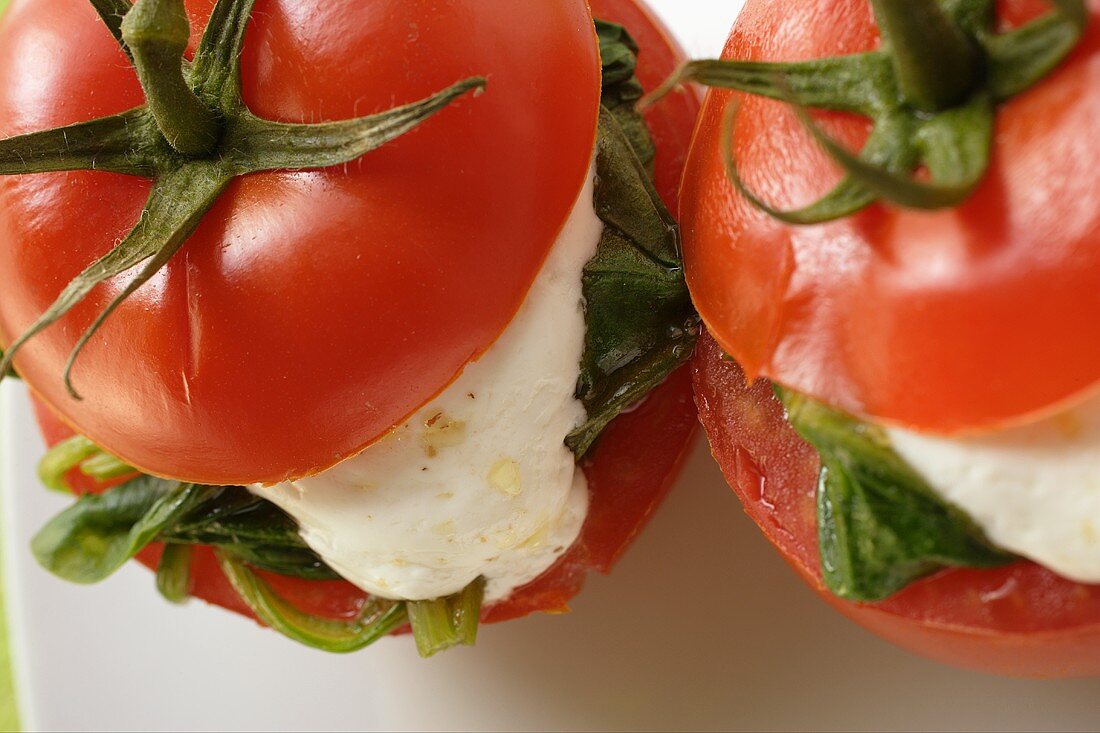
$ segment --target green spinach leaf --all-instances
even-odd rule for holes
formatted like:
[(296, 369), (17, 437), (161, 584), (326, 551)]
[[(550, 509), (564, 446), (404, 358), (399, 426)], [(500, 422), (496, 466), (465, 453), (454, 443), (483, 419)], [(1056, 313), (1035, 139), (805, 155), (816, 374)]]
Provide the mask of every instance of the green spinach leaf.
[(885, 599), (915, 581), (946, 567), (993, 567), (1012, 562), (1016, 558), (995, 548), (976, 524), (964, 512), (942, 499), (910, 465), (894, 451), (884, 431), (790, 391), (776, 388), (794, 428), (821, 454), (822, 466), (817, 496), (819, 539), (825, 583), (834, 594), (850, 600), (869, 602)]
[(581, 458), (587, 453), (603, 430), (615, 417), (641, 400), (692, 355), (699, 325), (683, 276), (678, 227), (658, 197), (647, 174), (614, 116), (605, 109), (601, 114), (597, 163), (596, 212), (606, 226), (595, 256), (584, 268), (583, 289), (586, 302), (586, 337), (577, 394), (587, 408), (588, 420), (567, 437), (566, 444)]
[(183, 545), (207, 545), (221, 548), (228, 554), (255, 567), (284, 575), (313, 579), (330, 579), (338, 577), (299, 537), (297, 524), (278, 508), (241, 487), (216, 487), (187, 484), (146, 476), (141, 476), (97, 495), (85, 495), (48, 523), (32, 541), (32, 550), (42, 567), (67, 580), (87, 584), (101, 581), (115, 572), (128, 560), (154, 541)]
[(601, 103), (616, 119), (630, 143), (631, 147), (647, 171), (651, 173), (656, 150), (644, 120), (635, 108), (637, 104), (644, 95), (644, 90), (636, 75), (639, 47), (626, 30), (620, 25), (596, 19), (595, 23), (599, 42), (602, 67), (602, 88)]
[(75, 435), (54, 445), (39, 462), (37, 468), (38, 479), (49, 489), (58, 493), (71, 495), (72, 491), (66, 480), (66, 473), (92, 457), (105, 454), (90, 440), (80, 435)]
[(203, 500), (164, 533), (163, 539), (170, 542), (217, 547), (231, 556), (256, 568), (283, 575), (308, 579), (335, 579), (340, 578), (301, 539), (297, 523), (277, 506), (241, 487), (206, 487), (210, 490)]
[(189, 510), (200, 497), (204, 487), (142, 476), (99, 495), (86, 495), (49, 522), (32, 540), (32, 551), (40, 564), (52, 573), (72, 582), (87, 584), (99, 582), (115, 572), (127, 561), (155, 540), (170, 525)]
[(426, 658), (459, 645), (472, 646), (476, 644), (486, 580), (478, 578), (459, 593), (439, 599), (406, 602), (408, 617), (414, 639), (421, 657)]
[(598, 22), (604, 66), (604, 106), (600, 114), (595, 209), (605, 226), (595, 257), (586, 265), (583, 276), (586, 322), (586, 337), (577, 395), (587, 408), (588, 420), (567, 437), (566, 443), (580, 459), (590, 450), (603, 430), (614, 418), (640, 401), (692, 355), (699, 325), (684, 278), (679, 228), (655, 190), (647, 165), (653, 161), (653, 146), (644, 122), (633, 106), (643, 92), (634, 75), (637, 47), (621, 27)]

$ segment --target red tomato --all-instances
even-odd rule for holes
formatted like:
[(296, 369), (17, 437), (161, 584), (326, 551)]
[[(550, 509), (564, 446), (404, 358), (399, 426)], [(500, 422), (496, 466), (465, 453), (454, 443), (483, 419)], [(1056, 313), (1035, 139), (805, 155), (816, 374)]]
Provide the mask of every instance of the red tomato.
[[(697, 425), (689, 368), (683, 368), (650, 395), (642, 405), (611, 422), (584, 466), (591, 495), (588, 517), (577, 544), (548, 571), (503, 602), (485, 610), (484, 620), (492, 624), (541, 611), (568, 611), (568, 602), (579, 593), (589, 570), (607, 574), (665, 497), (689, 448)], [(641, 45), (639, 77), (647, 89), (657, 86), (685, 59), (683, 53), (649, 10), (635, 0), (592, 0), (592, 11), (598, 18), (623, 23)], [(680, 163), (685, 159), (699, 102), (690, 90), (667, 108), (652, 111), (648, 119), (658, 150), (656, 177), (659, 189), (667, 202), (673, 202)], [(262, 574), (282, 596), (307, 612), (333, 617), (353, 617), (365, 601), (364, 593), (348, 583), (307, 581)], [(248, 616), (252, 616), (218, 568), (209, 548), (198, 548), (192, 563), (192, 595)], [(36, 402), (36, 413), (44, 436), (51, 445), (73, 434), (49, 409)], [(103, 490), (76, 472), (69, 479), (79, 490)], [(155, 568), (161, 549), (154, 546), (138, 557), (147, 565)]]
[(832, 605), (862, 626), (911, 651), (957, 666), (1012, 675), (1043, 677), (1100, 675), (1100, 586), (1074, 584), (1035, 564), (1025, 562), (994, 570), (953, 569), (944, 571), (912, 585), (883, 603), (857, 604), (838, 599), (823, 585), (818, 547), (815, 498), (819, 468), (818, 454), (794, 432), (766, 379), (748, 384), (740, 367), (724, 358), (720, 347), (708, 336), (701, 343), (694, 366), (696, 401), (715, 456), (748, 513), (797, 572)]
[[(719, 143), (725, 109), (736, 99), (741, 103), (734, 148), (745, 183), (780, 208), (804, 206), (827, 191), (840, 175), (786, 104), (714, 90), (706, 102), (686, 171), (682, 211), (688, 279), (701, 315), (719, 343), (747, 369), (856, 414), (936, 432), (989, 428), (1052, 409), (1096, 387), (1100, 374), (1100, 340), (1082, 333), (1081, 324), (1100, 321), (1100, 154), (1094, 139), (1100, 112), (1100, 0), (1088, 0), (1093, 22), (1076, 51), (1053, 75), (1000, 108), (991, 169), (978, 193), (957, 209), (925, 214), (878, 205), (856, 216), (820, 226), (793, 228), (772, 219), (736, 194), (726, 175)], [(868, 0), (749, 0), (723, 56), (751, 60), (808, 60), (870, 50), (879, 42)], [(866, 119), (822, 113), (822, 125), (840, 141), (857, 150), (869, 131)], [(1029, 0), (1002, 0), (1001, 19), (1015, 26), (1051, 6)]]
[[(61, 382), (62, 366), (76, 339), (123, 284), (116, 281), (97, 289), (82, 306), (37, 338), (17, 357), (17, 367), (37, 393), (80, 432), (146, 472), (207, 483), (274, 482), (315, 472), (359, 451), (445, 388), (468, 362), (492, 344), (518, 309), (589, 173), (598, 111), (600, 79), (597, 44), (585, 0), (527, 3), (510, 0), (393, 0), (314, 2), (257, 0), (243, 55), (243, 98), (260, 117), (295, 122), (350, 118), (418, 100), (472, 74), (489, 77), (489, 89), (476, 99), (465, 97), (413, 132), (348, 166), (320, 171), (264, 173), (237, 179), (170, 265), (118, 310), (80, 358), (73, 378), (85, 401), (71, 400)], [(0, 179), (0, 264), (6, 290), (0, 308), (0, 340), (7, 344), (45, 310), (66, 283), (135, 226), (149, 189), (148, 181), (104, 173), (80, 172)], [(125, 111), (144, 102), (134, 71), (88, 3), (71, 0), (15, 0), (0, 26), (0, 138)], [(188, 2), (194, 28), (203, 28), (213, 1)]]

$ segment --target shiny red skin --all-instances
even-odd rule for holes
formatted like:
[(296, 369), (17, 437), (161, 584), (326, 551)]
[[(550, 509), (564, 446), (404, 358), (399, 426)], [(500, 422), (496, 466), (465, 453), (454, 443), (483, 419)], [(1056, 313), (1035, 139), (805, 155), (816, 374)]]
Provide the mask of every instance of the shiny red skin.
[(1076, 584), (1034, 563), (1023, 562), (995, 570), (951, 569), (917, 582), (883, 603), (857, 604), (838, 599), (823, 585), (817, 537), (815, 499), (820, 457), (790, 426), (768, 380), (760, 379), (749, 385), (740, 366), (723, 358), (722, 349), (707, 335), (700, 344), (693, 367), (697, 406), (714, 456), (749, 514), (796, 572), (835, 608), (869, 630), (913, 652), (960, 667), (1015, 676), (1038, 677), (1079, 677), (1100, 675), (1100, 586)]
[[(686, 367), (675, 373), (640, 405), (612, 422), (583, 466), (589, 484), (590, 504), (587, 518), (579, 540), (551, 569), (501, 603), (485, 609), (482, 620), (494, 624), (538, 612), (564, 612), (582, 589), (588, 572), (608, 573), (636, 536), (640, 533), (667, 494), (690, 448), (698, 424), (693, 400), (690, 369)], [(646, 6), (634, 0), (591, 0), (592, 11), (597, 17), (624, 24), (641, 46), (639, 78), (647, 89), (657, 86), (684, 60), (684, 53)], [(646, 117), (658, 150), (654, 180), (664, 200), (674, 206), (680, 172), (699, 105), (697, 97), (690, 90), (675, 97), (671, 105), (651, 110)], [(354, 616), (365, 600), (364, 593), (347, 582), (306, 581), (263, 574), (281, 595), (307, 612), (335, 618)], [(252, 616), (219, 569), (209, 548), (197, 548), (192, 567), (192, 595), (246, 616)], [(46, 442), (51, 445), (73, 434), (42, 402), (35, 401), (36, 413)], [(100, 491), (105, 489), (75, 471), (67, 478), (78, 491)], [(138, 560), (155, 569), (162, 548), (155, 546), (142, 553)]]
[[(1049, 412), (1096, 390), (1100, 379), (1100, 340), (1082, 333), (1081, 325), (1100, 321), (1100, 149), (1094, 144), (1100, 111), (1100, 0), (1087, 0), (1092, 22), (1078, 48), (1051, 76), (999, 107), (991, 169), (977, 192), (958, 208), (929, 213), (876, 205), (858, 215), (818, 226), (792, 227), (776, 221), (741, 198), (727, 179), (720, 143), (724, 113), (731, 102), (740, 101), (734, 149), (742, 177), (763, 199), (781, 208), (806, 205), (830, 189), (840, 174), (786, 104), (719, 89), (708, 95), (687, 167), (681, 212), (688, 280), (699, 311), (717, 341), (747, 369), (848, 411), (880, 420), (938, 433), (991, 429)], [(768, 61), (808, 60), (871, 50), (880, 43), (868, 0), (749, 0), (723, 54), (728, 58)], [(821, 126), (850, 149), (859, 149), (870, 127), (866, 118), (820, 113)], [(998, 11), (1005, 25), (1017, 25), (1051, 8), (1039, 0), (1000, 0)]]
[[(229, 187), (171, 263), (120, 308), (82, 354), (73, 376), (83, 402), (67, 395), (61, 377), (67, 353), (128, 276), (100, 287), (70, 315), (32, 341), (15, 361), (31, 388), (78, 431), (148, 473), (211, 484), (270, 483), (311, 474), (355, 454), (443, 390), (469, 362), (492, 344), (514, 315), (570, 212), (590, 168), (600, 94), (598, 49), (585, 0), (527, 3), (510, 0), (257, 0), (241, 63), (244, 100), (255, 114), (272, 120), (317, 122), (369, 114), (426, 97), (465, 77), (486, 75), (490, 84), (484, 95), (464, 97), (417, 129), (350, 165), (312, 172), (277, 172), (240, 177)], [(5, 289), (0, 304), (0, 343), (8, 343), (49, 306), (64, 285), (135, 226), (151, 184), (145, 180), (96, 171), (0, 178), (0, 263)], [(16, 0), (0, 22), (0, 137), (65, 125), (127, 110), (144, 102), (136, 74), (87, 1)], [(204, 26), (214, 0), (188, 0), (195, 38)]]

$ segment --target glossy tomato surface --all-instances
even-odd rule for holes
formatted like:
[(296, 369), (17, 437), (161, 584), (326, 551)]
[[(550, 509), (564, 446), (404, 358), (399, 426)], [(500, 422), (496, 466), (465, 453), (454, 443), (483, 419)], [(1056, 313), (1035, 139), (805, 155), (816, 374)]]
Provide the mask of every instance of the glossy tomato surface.
[(1048, 677), (1100, 675), (1100, 587), (1070, 582), (1035, 564), (1026, 562), (994, 570), (951, 569), (916, 583), (881, 604), (855, 604), (837, 598), (823, 585), (818, 547), (815, 502), (819, 463), (817, 452), (793, 431), (767, 379), (748, 382), (741, 368), (723, 357), (721, 348), (708, 335), (701, 343), (694, 366), (696, 401), (715, 456), (748, 513), (797, 572), (832, 605), (864, 627), (909, 650), (956, 666), (1017, 676)]
[[(64, 362), (79, 336), (127, 280), (125, 275), (99, 288), (66, 318), (28, 344), (15, 363), (32, 388), (74, 428), (148, 473), (212, 484), (274, 482), (319, 471), (357, 452), (446, 387), (467, 363), (489, 347), (516, 313), (589, 174), (600, 95), (598, 47), (585, 0), (526, 3), (503, 0), (338, 0), (329, 2), (257, 0), (242, 59), (244, 101), (261, 118), (314, 123), (374, 113), (417, 100), (473, 74), (489, 77), (485, 94), (464, 97), (411, 133), (349, 165), (320, 171), (264, 173), (236, 179), (171, 263), (114, 314), (80, 358), (73, 376), (83, 402), (68, 397), (61, 380)], [(7, 344), (49, 306), (63, 286), (137, 224), (150, 182), (96, 171), (0, 178), (0, 271), (4, 272), (0, 341)], [(0, 138), (122, 112), (144, 101), (134, 72), (89, 3), (76, 0), (16, 0), (0, 23)], [(189, 0), (187, 5), (197, 39), (213, 0)]]
[[(484, 621), (494, 623), (535, 613), (567, 611), (569, 602), (581, 591), (588, 571), (608, 573), (664, 499), (686, 455), (698, 423), (693, 399), (690, 368), (684, 367), (672, 376), (640, 405), (611, 422), (584, 466), (591, 496), (587, 519), (578, 542), (550, 570), (503, 602), (485, 610)], [(641, 45), (639, 77), (648, 90), (661, 82), (684, 60), (683, 53), (648, 9), (632, 0), (592, 0), (592, 12), (600, 18), (624, 24)], [(686, 155), (698, 105), (694, 92), (687, 91), (670, 107), (651, 111), (648, 120), (658, 151), (656, 177), (663, 198), (673, 205), (680, 166)], [(352, 617), (365, 601), (364, 593), (348, 583), (305, 581), (264, 574), (278, 592), (303, 610), (330, 617)], [(220, 571), (209, 548), (197, 548), (192, 567), (192, 595), (250, 617), (251, 615)], [(44, 436), (51, 446), (73, 433), (49, 408), (36, 400), (36, 412)], [(79, 491), (100, 491), (104, 489), (76, 472), (69, 475), (69, 482)], [(155, 568), (161, 548), (153, 546), (138, 558), (145, 564)]]
[[(785, 104), (716, 90), (706, 101), (686, 172), (682, 210), (688, 278), (699, 310), (718, 342), (753, 375), (760, 374), (851, 412), (920, 429), (946, 433), (995, 427), (1052, 409), (1095, 388), (1100, 377), (1100, 341), (1080, 325), (1100, 322), (1100, 148), (1094, 143), (1100, 111), (1100, 0), (1087, 0), (1092, 21), (1078, 49), (1053, 75), (1000, 108), (989, 175), (973, 197), (956, 209), (927, 214), (878, 205), (854, 217), (818, 226), (790, 227), (768, 217), (737, 194), (726, 176), (720, 145), (722, 118), (729, 104), (740, 101), (734, 148), (743, 179), (766, 201), (781, 208), (801, 207), (827, 192), (841, 175)], [(725, 50), (724, 57), (764, 61), (808, 60), (871, 50), (879, 43), (868, 0), (749, 0)], [(863, 118), (821, 113), (822, 127), (853, 150), (862, 145), (870, 124)], [(998, 11), (1005, 26), (1015, 26), (1051, 8), (1038, 0), (1001, 0)]]

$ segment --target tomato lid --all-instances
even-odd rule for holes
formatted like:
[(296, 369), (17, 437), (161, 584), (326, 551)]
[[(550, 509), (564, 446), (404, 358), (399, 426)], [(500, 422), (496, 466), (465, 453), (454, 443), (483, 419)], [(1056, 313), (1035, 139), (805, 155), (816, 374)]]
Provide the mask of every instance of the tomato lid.
[[(521, 304), (590, 173), (600, 99), (600, 64), (591, 15), (584, 0), (544, 3), (480, 0), (301, 3), (288, 0), (259, 0), (246, 37), (242, 66), (243, 100), (259, 118), (290, 122), (347, 119), (419, 100), (471, 75), (489, 78), (485, 94), (464, 97), (397, 140), (346, 166), (315, 171), (258, 173), (235, 179), (170, 264), (119, 308), (81, 355), (72, 376), (83, 402), (68, 396), (60, 375), (77, 339), (127, 280), (126, 274), (101, 286), (60, 322), (28, 342), (15, 364), (32, 388), (78, 431), (147, 473), (211, 484), (275, 482), (322, 470), (366, 447), (442, 390), (501, 334)], [(0, 267), (6, 275), (0, 322), (5, 344), (28, 327), (79, 271), (111, 248), (139, 220), (149, 183), (99, 171), (0, 178)], [(15, 4), (0, 30), (0, 137), (55, 127), (125, 110), (144, 103), (135, 73), (90, 5), (59, 0)], [(206, 24), (212, 2), (188, 2), (193, 28)], [(27, 48), (49, 48), (47, 65)]]
[[(839, 180), (836, 167), (786, 104), (719, 89), (708, 94), (681, 195), (687, 276), (700, 313), (719, 344), (753, 375), (763, 375), (855, 414), (929, 431), (948, 432), (992, 428), (1056, 408), (1096, 388), (1100, 375), (1100, 342), (1090, 330), (1100, 319), (1100, 156), (1094, 140), (1100, 95), (1100, 2), (1090, 1), (1092, 22), (1074, 53), (1049, 78), (999, 107), (990, 170), (976, 192), (959, 207), (923, 213), (880, 204), (839, 221), (800, 227), (779, 223), (738, 194), (727, 175), (721, 144), (725, 111), (734, 100), (740, 103), (733, 147), (744, 183), (778, 208), (796, 208), (818, 198)], [(864, 0), (800, 1), (782, 4), (750, 1), (727, 46), (723, 58), (796, 61), (868, 51), (878, 46), (878, 32)], [(868, 136), (867, 120), (842, 113), (813, 113), (828, 135), (856, 151)], [(1002, 19), (1019, 23), (1041, 10), (1034, 2), (1001, 2)]]

